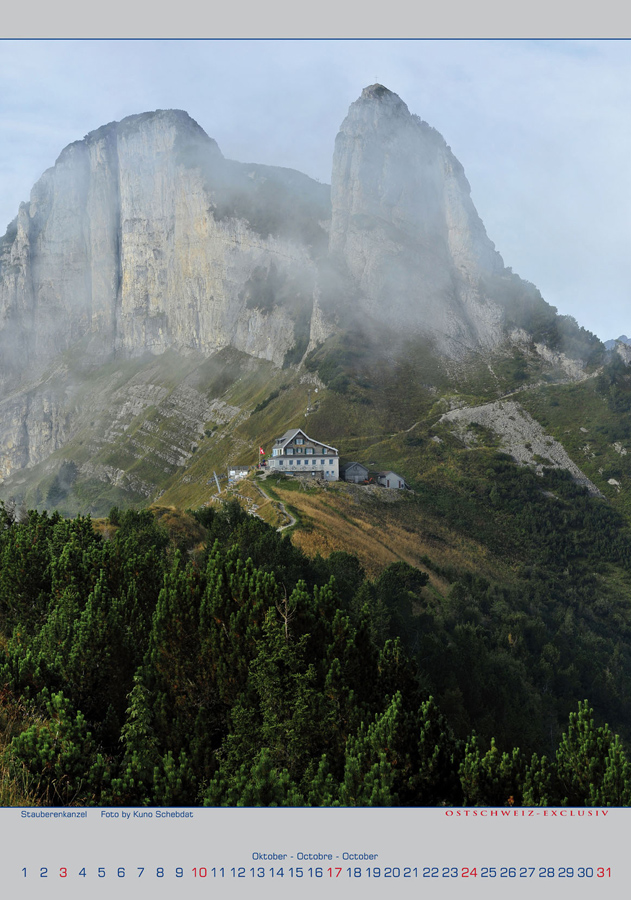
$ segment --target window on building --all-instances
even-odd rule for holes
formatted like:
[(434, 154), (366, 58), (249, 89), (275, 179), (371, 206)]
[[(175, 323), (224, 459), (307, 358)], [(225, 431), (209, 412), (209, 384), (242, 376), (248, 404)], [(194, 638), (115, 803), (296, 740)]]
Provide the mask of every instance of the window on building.
[(323, 457), (321, 460), (320, 458), (320, 462), (323, 466), (324, 465), (326, 461)]
[(304, 439), (302, 438), (296, 438), (295, 440), (295, 444), (297, 445), (301, 445), (304, 444)]
[(289, 465), (293, 465), (294, 461), (293, 460), (289, 460)]
[(293, 455), (294, 453), (294, 452), (293, 448), (288, 447), (287, 449), (286, 447), (285, 453), (288, 455)]

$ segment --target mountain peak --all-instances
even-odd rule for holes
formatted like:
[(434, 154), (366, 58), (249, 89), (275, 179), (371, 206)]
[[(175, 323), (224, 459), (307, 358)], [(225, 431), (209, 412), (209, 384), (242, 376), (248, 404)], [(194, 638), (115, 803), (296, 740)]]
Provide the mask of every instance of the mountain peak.
[(353, 102), (336, 138), (331, 187), (332, 213), (329, 251), (349, 272), (357, 294), (356, 307), (377, 322), (387, 307), (389, 319), (396, 327), (431, 333), (446, 355), (462, 355), (462, 347), (493, 346), (502, 339), (502, 311), (479, 292), (480, 278), (503, 271), (503, 261), (488, 238), (470, 197), (470, 189), (462, 168), (438, 132), (412, 114), (400, 97), (379, 83), (364, 88), (359, 99)]
[(96, 142), (108, 133), (112, 133), (121, 135), (132, 133), (145, 127), (158, 125), (174, 127), (179, 130), (186, 129), (196, 132), (205, 137), (207, 136), (203, 129), (186, 111), (177, 109), (158, 109), (128, 116), (119, 121), (113, 121), (90, 132), (85, 136), (84, 140), (89, 143)]
[(401, 100), (398, 96), (383, 85), (379, 83), (374, 84), (366, 87), (362, 90), (361, 98), (366, 99), (394, 99)]
[(408, 107), (397, 94), (391, 91), (382, 84), (376, 83), (375, 84), (365, 87), (357, 101), (351, 107), (351, 109), (377, 103), (381, 109), (386, 110), (386, 109), (410, 115)]

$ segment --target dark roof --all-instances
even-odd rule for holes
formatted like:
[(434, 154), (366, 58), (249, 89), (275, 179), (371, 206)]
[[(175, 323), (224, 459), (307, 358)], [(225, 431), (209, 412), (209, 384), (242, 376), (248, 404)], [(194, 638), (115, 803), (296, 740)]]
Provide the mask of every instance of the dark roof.
[(334, 447), (316, 439), (310, 438), (302, 429), (296, 428), (298, 429), (291, 429), (285, 432), (280, 438), (276, 439), (275, 443), (277, 447), (283, 447), (299, 434), (302, 434), (307, 441), (320, 445), (337, 453), (337, 448)]

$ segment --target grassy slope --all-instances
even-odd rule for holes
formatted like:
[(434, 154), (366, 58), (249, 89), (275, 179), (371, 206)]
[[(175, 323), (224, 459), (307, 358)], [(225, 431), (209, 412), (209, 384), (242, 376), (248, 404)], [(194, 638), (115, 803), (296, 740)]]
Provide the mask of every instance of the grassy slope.
[[(70, 443), (36, 468), (20, 473), (7, 488), (26, 495), (28, 505), (41, 507), (61, 462), (66, 459), (124, 470), (134, 486), (139, 481), (155, 485), (149, 497), (123, 483), (80, 477), (59, 507), (63, 513), (104, 515), (111, 505), (158, 503), (166, 507), (195, 507), (210, 502), (218, 490), (212, 473), (225, 474), (229, 464), (256, 465), (259, 445), (269, 452), (273, 439), (290, 427), (302, 427), (315, 437), (339, 448), (342, 461), (359, 460), (373, 472), (390, 467), (404, 476), (415, 492), (385, 503), (386, 492), (357, 491), (343, 486), (297, 492), (277, 483), (276, 495), (299, 513), (293, 539), (307, 551), (325, 554), (336, 548), (355, 552), (371, 575), (390, 562), (403, 559), (418, 566), (424, 554), (440, 565), (461, 567), (503, 580), (524, 561), (518, 547), (512, 543), (506, 516), (489, 507), (488, 496), (492, 485), (486, 470), (495, 450), (493, 434), (481, 434), (478, 449), (469, 450), (437, 423), (442, 413), (453, 403), (486, 403), (527, 383), (555, 376), (533, 357), (515, 350), (459, 368), (434, 357), (428, 345), (408, 343), (396, 357), (365, 365), (366, 354), (340, 341), (316, 351), (306, 367), (326, 378), (331, 387), (310, 392), (313, 411), (305, 418), (310, 384), (302, 381), (304, 370), (280, 369), (229, 350), (206, 360), (169, 353), (162, 357), (113, 363), (83, 377), (76, 402), (79, 426)], [(619, 420), (595, 389), (594, 378), (577, 385), (547, 383), (537, 389), (521, 391), (515, 397), (564, 445), (575, 460), (618, 508), (627, 511), (625, 479), (631, 472), (631, 454), (620, 455), (607, 431)], [(124, 419), (117, 429), (110, 428), (120, 409), (108, 399), (134, 391), (136, 385), (151, 384), (165, 396)], [(231, 415), (201, 421), (194, 413), (184, 420), (177, 400), (183, 387), (210, 403), (217, 400)], [(165, 459), (164, 449), (177, 445), (185, 457), (182, 466)], [(282, 519), (270, 504), (262, 516), (277, 525)], [(606, 483), (611, 476), (621, 481), (621, 490)], [(109, 432), (114, 437), (106, 442), (94, 437)]]
[[(297, 516), (299, 523), (293, 534), (293, 541), (309, 555), (327, 556), (334, 551), (342, 550), (356, 555), (369, 576), (375, 577), (389, 564), (402, 561), (426, 570), (423, 557), (428, 556), (441, 567), (449, 566), (469, 568), (474, 560), (474, 570), (489, 576), (506, 574), (500, 560), (492, 559), (485, 547), (475, 541), (453, 533), (440, 518), (427, 511), (417, 496), (404, 492), (386, 490), (379, 487), (338, 484), (302, 487), (296, 482), (278, 478), (271, 487), (269, 481), (264, 485)], [(432, 581), (441, 591), (447, 588), (444, 580), (431, 574)]]

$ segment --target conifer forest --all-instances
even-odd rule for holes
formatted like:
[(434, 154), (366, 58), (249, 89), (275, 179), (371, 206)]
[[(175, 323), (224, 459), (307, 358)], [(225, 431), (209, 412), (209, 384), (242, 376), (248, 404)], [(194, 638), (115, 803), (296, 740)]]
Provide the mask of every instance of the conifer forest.
[[(432, 602), (427, 573), (400, 561), (370, 580), (354, 555), (340, 551), (310, 558), (285, 537), (232, 502), (181, 514), (179, 529), (169, 531), (150, 510), (111, 510), (105, 526), (97, 529), (89, 517), (63, 518), (57, 513), (0, 509), (0, 611), (4, 805), (409, 806), (630, 805), (631, 786), (623, 713), (631, 688), (626, 633), (631, 625), (621, 609), (607, 619), (590, 605), (588, 568), (608, 556), (623, 568), (631, 564), (617, 514), (580, 498), (580, 489), (559, 475), (555, 489), (573, 492), (579, 523), (548, 520), (548, 533), (531, 532), (533, 566), (521, 582), (508, 586), (456, 571), (440, 570), (450, 589), (444, 602)], [(513, 486), (506, 494), (528, 532), (529, 498)], [(511, 478), (514, 468), (498, 462), (498, 503), (502, 503), (502, 464)], [(589, 515), (603, 516), (596, 529)]]

